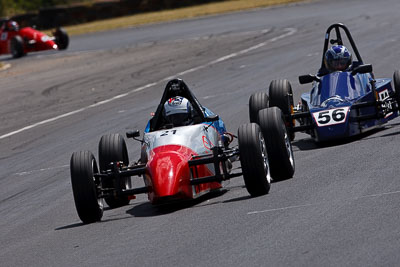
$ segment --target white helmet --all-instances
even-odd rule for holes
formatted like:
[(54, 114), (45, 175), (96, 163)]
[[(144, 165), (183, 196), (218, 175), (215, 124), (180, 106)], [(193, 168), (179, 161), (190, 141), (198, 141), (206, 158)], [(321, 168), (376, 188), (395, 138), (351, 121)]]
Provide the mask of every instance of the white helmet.
[(185, 98), (180, 96), (170, 98), (168, 101), (166, 101), (164, 105), (164, 109), (163, 113), (165, 118), (167, 122), (171, 123), (175, 126), (181, 126), (190, 125), (192, 122), (192, 118), (191, 114), (192, 110), (192, 106), (189, 101)]

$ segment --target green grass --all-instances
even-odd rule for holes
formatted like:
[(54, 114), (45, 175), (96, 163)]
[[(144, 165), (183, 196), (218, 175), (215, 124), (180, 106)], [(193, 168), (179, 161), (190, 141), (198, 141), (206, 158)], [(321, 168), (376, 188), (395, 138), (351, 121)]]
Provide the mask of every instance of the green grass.
[(218, 14), (243, 10), (286, 4), (295, 2), (299, 2), (302, 0), (230, 0), (222, 2), (213, 3), (190, 7), (181, 8), (170, 10), (145, 13), (93, 22), (72, 26), (65, 27), (69, 35), (76, 35), (95, 32), (104, 31), (121, 28), (125, 28), (144, 24), (165, 22), (202, 16)]

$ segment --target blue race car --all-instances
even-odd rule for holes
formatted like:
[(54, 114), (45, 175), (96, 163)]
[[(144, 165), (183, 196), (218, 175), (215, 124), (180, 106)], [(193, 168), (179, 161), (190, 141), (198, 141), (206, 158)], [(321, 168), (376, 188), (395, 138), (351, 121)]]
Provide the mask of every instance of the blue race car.
[[(400, 71), (395, 71), (393, 80), (394, 89), (389, 78), (375, 78), (370, 64), (364, 64), (352, 37), (347, 27), (340, 23), (330, 25), (326, 32), (321, 67), (316, 75), (303, 75), (299, 77), (300, 84), (313, 83), (311, 92), (302, 94), (300, 103), (295, 108), (293, 100), (292, 88), (288, 80), (275, 80), (271, 82), (269, 89), (269, 95), (263, 92), (253, 94), (250, 98), (250, 120), (256, 122), (259, 110), (271, 106), (278, 106), (285, 115), (285, 120), (291, 140), (294, 140), (294, 132), (301, 131), (308, 133), (316, 142), (320, 142), (340, 139), (356, 135), (375, 128), (393, 119), (399, 115), (400, 101)], [(343, 44), (343, 35), (349, 43), (357, 60), (353, 61), (351, 52)], [(334, 31), (335, 38), (331, 38), (331, 31)], [(297, 120), (300, 125), (295, 125)], [(333, 46), (328, 48), (329, 43)]]

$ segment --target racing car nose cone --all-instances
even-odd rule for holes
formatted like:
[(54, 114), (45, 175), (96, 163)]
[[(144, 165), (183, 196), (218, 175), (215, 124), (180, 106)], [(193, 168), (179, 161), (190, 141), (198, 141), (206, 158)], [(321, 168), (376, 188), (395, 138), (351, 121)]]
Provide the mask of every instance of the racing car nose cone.
[(188, 165), (188, 158), (187, 156), (174, 151), (170, 151), (168, 152), (163, 152), (155, 154), (151, 160), (149, 160), (148, 165), (151, 176), (153, 192), (151, 202), (157, 202), (161, 198), (168, 197), (186, 195), (191, 196), (190, 192), (184, 192), (191, 187), (189, 185), (190, 173)]

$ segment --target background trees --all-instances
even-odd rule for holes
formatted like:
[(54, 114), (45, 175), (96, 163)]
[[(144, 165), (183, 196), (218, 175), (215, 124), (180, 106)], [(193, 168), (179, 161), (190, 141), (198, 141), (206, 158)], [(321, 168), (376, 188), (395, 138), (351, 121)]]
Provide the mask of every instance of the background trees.
[(35, 11), (41, 8), (51, 7), (57, 5), (70, 4), (80, 2), (93, 2), (89, 0), (0, 0), (0, 16), (11, 16), (17, 14), (33, 11)]

